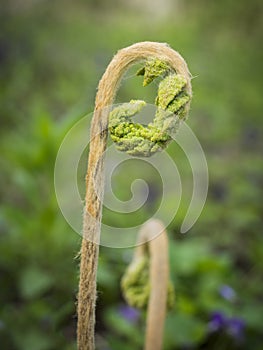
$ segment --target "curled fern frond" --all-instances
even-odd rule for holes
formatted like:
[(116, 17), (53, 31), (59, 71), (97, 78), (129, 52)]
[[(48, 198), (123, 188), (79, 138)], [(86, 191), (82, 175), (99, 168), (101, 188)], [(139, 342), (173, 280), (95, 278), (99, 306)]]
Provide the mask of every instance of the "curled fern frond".
[(145, 63), (144, 67), (137, 72), (137, 75), (144, 75), (143, 86), (147, 86), (158, 77), (162, 78), (158, 86), (158, 92), (155, 101), (157, 108), (153, 121), (147, 125), (133, 122), (131, 118), (140, 112), (146, 106), (146, 102), (139, 100), (132, 100), (128, 103), (121, 104), (112, 110), (109, 117), (109, 127), (111, 138), (116, 144), (117, 150), (124, 151), (133, 156), (143, 156), (148, 157), (155, 153), (163, 150), (172, 140), (179, 126), (181, 120), (186, 118), (188, 109), (185, 107), (189, 104), (191, 97), (186, 89), (187, 81), (184, 76), (173, 71), (166, 62), (156, 58), (150, 58)]
[[(148, 255), (143, 257), (135, 260), (127, 269), (121, 281), (121, 286), (123, 295), (128, 304), (133, 307), (141, 309), (146, 309), (148, 305), (150, 296), (151, 289), (150, 276), (150, 259)], [(170, 280), (167, 287), (167, 309), (172, 309), (174, 305), (175, 300), (175, 296), (174, 287)]]

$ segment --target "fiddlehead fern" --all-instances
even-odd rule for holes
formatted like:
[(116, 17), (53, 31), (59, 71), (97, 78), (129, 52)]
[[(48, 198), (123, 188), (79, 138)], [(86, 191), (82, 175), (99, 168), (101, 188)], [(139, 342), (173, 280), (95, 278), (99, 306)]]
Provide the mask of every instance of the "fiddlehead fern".
[[(86, 187), (85, 206), (83, 218), (83, 237), (80, 255), (81, 259), (80, 266), (80, 274), (78, 300), (78, 350), (91, 350), (95, 349), (94, 340), (95, 310), (96, 298), (96, 280), (100, 235), (102, 208), (102, 202), (104, 187), (104, 160), (103, 156), (107, 143), (108, 113), (105, 113), (105, 108), (112, 105), (122, 77), (129, 67), (133, 64), (151, 59), (158, 60), (162, 62), (155, 70), (147, 70), (146, 67), (141, 72), (144, 76), (145, 84), (151, 81), (161, 71), (165, 71), (168, 77), (171, 72), (181, 76), (186, 80), (184, 91), (189, 96), (189, 100), (184, 105), (183, 119), (187, 115), (190, 105), (191, 93), (191, 77), (184, 59), (175, 51), (165, 44), (150, 42), (141, 42), (120, 50), (112, 60), (106, 70), (99, 84), (95, 104), (95, 109), (91, 125), (91, 139), (89, 153), (88, 168), (86, 178)], [(158, 99), (157, 103), (161, 104), (163, 99)], [(171, 105), (166, 100), (167, 107)], [(152, 151), (146, 150), (146, 155)], [(166, 72), (166, 66), (170, 69)], [(160, 85), (158, 91), (162, 91)], [(153, 64), (149, 61), (148, 65)], [(164, 126), (166, 122), (162, 124)]]
[(144, 308), (148, 307), (147, 312), (145, 350), (160, 350), (162, 346), (162, 338), (165, 319), (166, 308), (172, 308), (174, 304), (174, 291), (173, 286), (169, 279), (168, 239), (165, 228), (161, 222), (152, 218), (142, 226), (138, 236), (138, 245), (135, 250), (134, 257), (125, 274), (121, 283), (124, 296), (128, 303), (132, 306), (139, 308)]

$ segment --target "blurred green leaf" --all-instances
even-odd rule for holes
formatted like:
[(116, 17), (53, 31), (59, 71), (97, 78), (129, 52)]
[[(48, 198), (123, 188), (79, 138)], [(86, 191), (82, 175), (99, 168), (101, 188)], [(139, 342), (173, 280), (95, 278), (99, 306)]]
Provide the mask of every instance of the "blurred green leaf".
[(38, 296), (42, 294), (50, 288), (54, 282), (52, 276), (44, 271), (37, 267), (31, 266), (29, 266), (21, 272), (20, 279), (20, 284), (19, 282), (20, 287), (21, 295), (26, 298), (33, 298)]

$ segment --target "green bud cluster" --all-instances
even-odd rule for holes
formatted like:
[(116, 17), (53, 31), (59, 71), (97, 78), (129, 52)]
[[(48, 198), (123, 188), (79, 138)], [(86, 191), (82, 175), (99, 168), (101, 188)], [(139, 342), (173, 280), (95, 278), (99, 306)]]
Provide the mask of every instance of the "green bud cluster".
[(155, 101), (157, 109), (153, 122), (147, 125), (143, 125), (138, 123), (133, 123), (131, 118), (135, 115), (139, 113), (146, 104), (146, 102), (139, 100), (132, 100), (128, 103), (124, 103), (114, 108), (110, 114), (109, 121), (109, 127), (111, 138), (116, 144), (118, 150), (124, 151), (133, 156), (143, 156), (148, 157), (155, 153), (164, 149), (172, 139), (178, 128), (181, 120), (185, 120), (187, 112), (185, 106), (190, 101), (190, 97), (187, 93), (185, 89), (187, 82), (183, 76), (172, 71), (166, 63), (158, 59), (148, 59), (144, 67), (138, 71), (137, 75), (144, 75), (143, 86), (146, 86), (155, 79), (161, 76), (163, 77), (159, 84), (157, 97)]
[[(121, 286), (124, 297), (129, 305), (141, 309), (146, 309), (149, 301), (150, 294), (151, 288), (150, 284), (149, 267), (149, 257), (143, 257), (137, 262), (128, 267), (121, 281)], [(171, 281), (169, 281), (167, 293), (167, 309), (172, 309), (174, 305), (175, 301), (175, 294), (173, 285)]]

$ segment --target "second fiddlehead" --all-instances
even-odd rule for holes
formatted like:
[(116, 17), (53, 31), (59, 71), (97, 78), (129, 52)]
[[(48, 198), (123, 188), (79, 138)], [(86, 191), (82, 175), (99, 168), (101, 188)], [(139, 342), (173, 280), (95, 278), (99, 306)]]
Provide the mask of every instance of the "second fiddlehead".
[(135, 250), (134, 257), (125, 274), (122, 280), (122, 289), (125, 298), (130, 305), (139, 308), (147, 308), (146, 334), (145, 339), (145, 350), (161, 350), (162, 346), (163, 331), (165, 320), (166, 308), (171, 308), (174, 303), (174, 290), (169, 278), (168, 238), (164, 225), (159, 220), (151, 219), (144, 224), (141, 229), (138, 236), (138, 245)]

